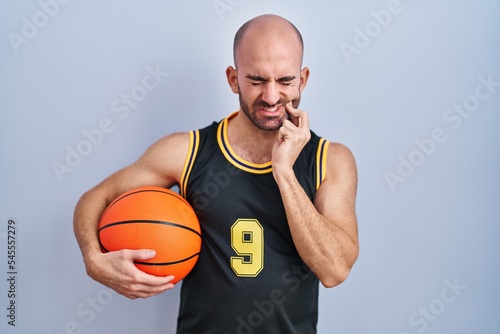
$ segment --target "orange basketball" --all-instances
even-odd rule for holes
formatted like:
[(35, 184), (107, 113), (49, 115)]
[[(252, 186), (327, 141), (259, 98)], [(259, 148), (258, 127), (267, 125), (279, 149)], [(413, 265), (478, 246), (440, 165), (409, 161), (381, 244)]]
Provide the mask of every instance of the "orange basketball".
[(180, 281), (192, 270), (199, 256), (201, 245), (201, 233), (198, 218), (189, 203), (177, 193), (161, 187), (146, 186), (130, 190), (122, 194), (111, 203), (102, 214), (98, 228), (99, 241), (104, 252), (126, 249), (152, 249), (156, 251), (156, 256), (152, 259), (134, 262), (137, 267), (147, 273), (158, 276), (175, 275), (174, 283)]

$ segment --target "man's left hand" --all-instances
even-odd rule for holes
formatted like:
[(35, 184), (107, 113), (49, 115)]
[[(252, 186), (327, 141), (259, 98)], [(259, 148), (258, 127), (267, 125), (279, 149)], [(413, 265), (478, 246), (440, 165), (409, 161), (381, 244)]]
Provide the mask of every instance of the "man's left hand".
[(298, 156), (311, 137), (309, 126), (308, 114), (304, 111), (296, 109), (292, 106), (292, 101), (290, 101), (284, 106), (289, 116), (289, 119), (285, 120), (282, 126), (279, 130), (278, 136), (274, 145), (272, 153), (272, 160), (273, 174), (275, 178), (282, 176), (288, 176), (293, 173), (293, 166)]

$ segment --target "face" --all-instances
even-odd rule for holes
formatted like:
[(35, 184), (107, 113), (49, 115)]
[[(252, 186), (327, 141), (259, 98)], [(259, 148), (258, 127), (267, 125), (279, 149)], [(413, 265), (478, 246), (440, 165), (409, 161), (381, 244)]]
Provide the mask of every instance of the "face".
[(226, 73), (232, 90), (239, 95), (240, 107), (245, 116), (258, 128), (265, 131), (276, 131), (281, 127), (283, 122), (288, 116), (284, 105), (290, 101), (295, 109), (299, 106), (302, 91), (306, 84), (309, 73), (308, 68), (300, 69), (302, 58), (300, 45), (293, 34), (289, 39), (283, 36), (279, 38), (263, 37), (261, 33), (256, 38), (252, 36), (246, 37), (238, 54), (237, 69), (229, 67)]
[[(300, 91), (297, 91), (295, 95), (292, 89), (288, 92), (287, 88), (282, 89), (276, 94), (276, 98), (270, 99), (266, 99), (262, 97), (263, 94), (257, 89), (246, 89), (242, 90), (240, 85), (239, 90), (239, 99), (241, 111), (247, 116), (252, 123), (260, 129), (266, 131), (277, 131), (282, 125), (284, 120), (288, 118), (288, 115), (285, 110), (285, 104), (291, 101), (295, 109), (300, 103)], [(256, 87), (265, 83), (256, 83)], [(252, 98), (252, 96), (257, 96), (256, 98)], [(269, 88), (265, 87), (264, 90)]]

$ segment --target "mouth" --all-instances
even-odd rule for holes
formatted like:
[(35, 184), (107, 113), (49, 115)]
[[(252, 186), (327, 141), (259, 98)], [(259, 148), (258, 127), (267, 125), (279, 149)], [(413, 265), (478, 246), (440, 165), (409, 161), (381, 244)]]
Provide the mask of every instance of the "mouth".
[(265, 114), (274, 115), (281, 113), (282, 113), (284, 108), (283, 105), (277, 105), (270, 108), (263, 108), (265, 107), (258, 108), (258, 111)]

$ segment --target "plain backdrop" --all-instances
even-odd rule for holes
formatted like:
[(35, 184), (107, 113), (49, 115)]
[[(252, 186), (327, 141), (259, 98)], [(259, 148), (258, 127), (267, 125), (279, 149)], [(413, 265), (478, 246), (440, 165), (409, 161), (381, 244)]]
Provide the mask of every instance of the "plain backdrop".
[[(0, 333), (152, 333), (174, 333), (179, 299), (179, 286), (165, 294), (145, 300), (129, 300), (88, 278), (72, 231), (73, 208), (82, 193), (118, 169), (135, 161), (147, 147), (166, 134), (200, 128), (238, 109), (238, 100), (226, 84), (225, 68), (232, 63), (232, 42), (235, 31), (248, 19), (264, 13), (275, 13), (292, 21), (302, 33), (305, 43), (304, 63), (312, 72), (300, 108), (310, 113), (311, 128), (324, 138), (347, 145), (356, 157), (359, 173), (358, 212), (361, 253), (347, 281), (332, 289), (321, 288), (318, 333), (363, 334), (465, 333), (500, 334), (500, 148), (500, 2), (492, 0), (432, 2), (428, 0), (316, 1), (211, 0), (197, 1), (79, 1), (75, 0), (1, 1), (0, 9)], [(15, 298), (9, 297), (8, 220), (15, 222), (16, 235)], [(11, 300), (16, 302), (15, 327), (8, 324)], [(154, 72), (156, 80), (143, 79)]]

